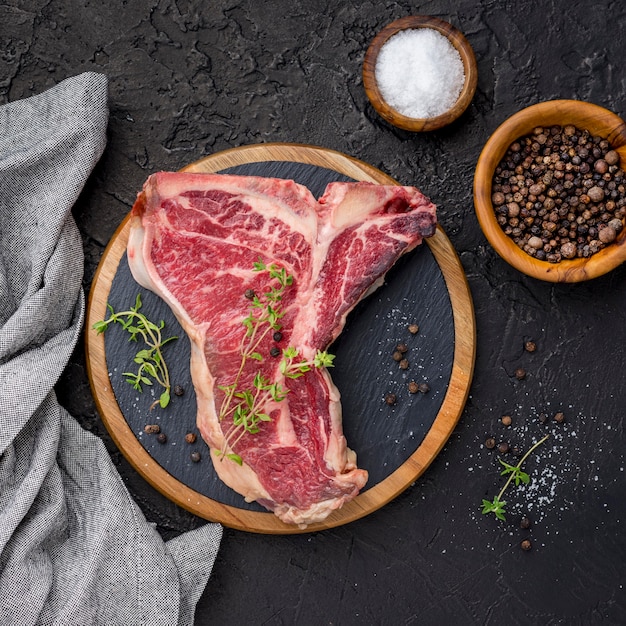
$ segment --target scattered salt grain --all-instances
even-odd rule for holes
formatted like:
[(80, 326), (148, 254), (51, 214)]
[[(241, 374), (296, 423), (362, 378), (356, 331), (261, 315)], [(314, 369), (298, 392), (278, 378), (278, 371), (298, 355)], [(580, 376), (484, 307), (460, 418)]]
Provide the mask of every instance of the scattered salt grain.
[(403, 30), (394, 35), (382, 46), (377, 58), (375, 73), (379, 89), (384, 100), (393, 108), (405, 116), (419, 119), (435, 117), (446, 112), (456, 103), (462, 90), (465, 78), (463, 63), (459, 53), (446, 37), (434, 29), (426, 28)]

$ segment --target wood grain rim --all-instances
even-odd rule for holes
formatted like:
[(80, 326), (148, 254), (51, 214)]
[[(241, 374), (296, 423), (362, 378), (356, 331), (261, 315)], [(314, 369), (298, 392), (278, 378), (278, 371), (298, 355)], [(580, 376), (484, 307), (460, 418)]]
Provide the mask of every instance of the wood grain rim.
[[(475, 362), (476, 334), (474, 313), (469, 286), (455, 250), (441, 228), (427, 242), (442, 271), (452, 305), (455, 336), (454, 357), (449, 386), (436, 419), (419, 447), (404, 464), (384, 480), (361, 494), (320, 524), (313, 524), (303, 530), (283, 523), (272, 513), (248, 511), (217, 502), (190, 488), (171, 475), (150, 456), (133, 433), (118, 405), (109, 380), (103, 337), (92, 330), (93, 323), (106, 317), (106, 302), (120, 261), (126, 249), (130, 222), (127, 216), (117, 230), (105, 250), (95, 275), (89, 296), (85, 337), (88, 374), (99, 413), (114, 442), (137, 472), (157, 490), (183, 508), (198, 516), (238, 530), (270, 534), (296, 534), (320, 531), (354, 521), (380, 508), (403, 491), (423, 473), (444, 446), (459, 419), (467, 399)], [(298, 144), (274, 143), (235, 148), (208, 156), (185, 167), (183, 171), (216, 172), (235, 166), (267, 161), (287, 161), (310, 164), (331, 169), (357, 180), (366, 180), (381, 184), (399, 184), (390, 177), (370, 165), (332, 150)]]
[[(478, 75), (477, 65), (473, 48), (462, 32), (450, 23), (433, 16), (414, 15), (398, 19), (384, 27), (374, 38), (367, 49), (363, 65), (362, 74), (364, 89), (368, 98), (379, 115), (394, 126), (413, 132), (425, 132), (439, 129), (451, 123), (463, 114), (473, 99), (477, 87)], [(458, 52), (463, 63), (465, 75), (465, 81), (459, 97), (451, 109), (440, 115), (430, 118), (414, 118), (403, 115), (387, 103), (380, 92), (376, 78), (376, 64), (380, 50), (389, 39), (401, 31), (415, 28), (429, 28), (437, 31), (448, 39)]]
[(478, 159), (474, 179), (474, 206), (479, 223), (486, 238), (500, 256), (518, 270), (534, 278), (550, 282), (560, 282), (575, 283), (599, 277), (626, 261), (626, 228), (619, 234), (616, 241), (588, 259), (580, 258), (553, 263), (539, 260), (527, 254), (515, 244), (513, 240), (505, 234), (498, 223), (491, 199), (492, 182), (495, 170), (511, 144), (517, 139), (531, 132), (535, 127), (562, 126), (570, 124), (607, 139), (619, 155), (622, 169), (626, 163), (626, 123), (616, 114), (595, 104), (574, 100), (552, 100), (539, 103), (521, 110), (503, 122), (488, 139)]

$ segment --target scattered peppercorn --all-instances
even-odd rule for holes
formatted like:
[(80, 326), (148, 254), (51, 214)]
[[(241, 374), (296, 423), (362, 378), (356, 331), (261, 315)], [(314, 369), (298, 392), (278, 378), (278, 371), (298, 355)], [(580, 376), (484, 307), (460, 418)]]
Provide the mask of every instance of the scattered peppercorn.
[(534, 341), (526, 341), (524, 346), (526, 351), (531, 353), (536, 351), (536, 345)]
[(408, 389), (411, 394), (416, 394), (419, 390), (419, 385), (414, 381), (412, 381), (408, 383)]
[(531, 523), (530, 519), (526, 516), (523, 516), (520, 521), (520, 526), (522, 529), (526, 529), (530, 528)]
[(184, 388), (180, 385), (178, 384), (174, 386), (173, 391), (176, 396), (180, 396), (184, 395)]
[(526, 376), (526, 372), (523, 368), (519, 368), (515, 370), (514, 374), (516, 379), (520, 380), (524, 380)]
[(513, 456), (518, 457), (522, 455), (522, 450), (519, 446), (515, 445), (514, 444), (511, 448), (511, 454), (512, 452)]
[(403, 357), (403, 353), (397, 350), (396, 349), (393, 353), (392, 357), (394, 361), (398, 362), (402, 361)]
[(563, 412), (557, 412), (554, 417), (554, 421), (559, 424), (562, 424), (565, 420), (565, 416)]
[(408, 349), (407, 345), (403, 343), (399, 343), (396, 347), (396, 350), (403, 354), (405, 354), (408, 350)]
[(504, 233), (513, 239), (518, 247), (539, 260), (557, 263), (564, 259), (588, 258), (610, 244), (623, 228), (626, 215), (626, 175), (619, 165), (619, 156), (606, 139), (592, 135), (588, 130), (569, 125), (563, 127), (556, 125), (548, 128), (539, 127), (512, 143), (495, 170), (492, 187), (492, 201), (497, 220)]
[(548, 418), (547, 414), (543, 413), (540, 413), (538, 417), (539, 421), (542, 423), (546, 423)]
[(161, 444), (163, 444), (167, 442), (167, 437), (164, 432), (160, 432), (157, 436), (157, 441)]
[(190, 432), (185, 435), (185, 441), (190, 444), (191, 444), (195, 443), (197, 439), (197, 435), (194, 433)]
[(201, 459), (201, 454), (197, 451), (193, 451), (190, 455), (192, 462), (196, 463), (200, 461)]
[(404, 370), (408, 369), (409, 365), (409, 361), (405, 358), (403, 358), (399, 363), (399, 367)]
[(485, 446), (487, 449), (491, 449), (495, 448), (496, 444), (496, 442), (495, 438), (491, 437), (488, 437), (485, 442)]
[(157, 424), (149, 424), (144, 427), (144, 432), (148, 434), (158, 434), (160, 431), (160, 426)]
[(275, 357), (279, 356), (281, 354), (281, 350), (277, 347), (276, 346), (272, 346), (270, 350), (270, 356)]
[(501, 442), (498, 446), (498, 451), (503, 454), (505, 454), (509, 452), (510, 447), (508, 443), (506, 442)]
[(250, 300), (254, 299), (255, 295), (255, 294), (254, 290), (250, 289), (247, 289), (244, 293), (244, 297)]
[(418, 391), (421, 393), (425, 394), (429, 392), (430, 390), (430, 388), (428, 384), (426, 383), (420, 383), (418, 386)]
[(391, 405), (395, 405), (397, 401), (397, 399), (396, 395), (392, 393), (388, 393), (387, 395), (386, 393), (385, 400), (386, 404)]
[(278, 343), (279, 342), (283, 339), (283, 335), (280, 331), (276, 331), (273, 335), (273, 340)]
[(501, 421), (503, 425), (508, 427), (509, 426), (512, 424), (512, 420), (511, 416), (507, 415), (503, 415), (505, 416), (502, 416)]
[(408, 327), (409, 332), (414, 335), (418, 333), (419, 331), (419, 326), (416, 324), (410, 324)]
[(527, 551), (531, 550), (532, 546), (532, 544), (530, 540), (529, 539), (525, 539), (521, 542), (520, 546), (522, 550)]

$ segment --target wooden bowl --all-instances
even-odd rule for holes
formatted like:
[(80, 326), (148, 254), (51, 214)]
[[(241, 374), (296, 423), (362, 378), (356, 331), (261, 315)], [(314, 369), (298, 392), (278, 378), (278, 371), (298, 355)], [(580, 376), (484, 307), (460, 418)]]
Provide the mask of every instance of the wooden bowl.
[[(472, 47), (462, 33), (452, 25), (435, 17), (416, 15), (398, 19), (381, 30), (372, 41), (366, 53), (363, 66), (363, 81), (366, 94), (378, 114), (391, 124), (402, 129), (416, 132), (436, 130), (456, 120), (468, 107), (475, 93), (478, 75), (476, 61)], [(416, 118), (405, 116), (393, 108), (384, 100), (377, 85), (375, 69), (378, 56), (383, 45), (393, 36), (402, 30), (428, 28), (437, 31), (446, 37), (459, 53), (464, 66), (465, 82), (458, 99), (451, 109), (440, 115), (429, 118)]]
[(565, 260), (555, 263), (539, 260), (529, 255), (516, 245), (512, 238), (506, 235), (498, 223), (491, 199), (492, 182), (495, 170), (511, 144), (519, 138), (532, 132), (535, 127), (565, 126), (570, 124), (608, 140), (612, 148), (620, 155), (620, 166), (624, 169), (626, 162), (626, 124), (619, 116), (597, 105), (575, 100), (553, 100), (537, 104), (519, 111), (499, 126), (486, 143), (478, 159), (474, 180), (474, 204), (479, 223), (488, 241), (503, 259), (520, 271), (535, 278), (553, 282), (579, 282), (605, 274), (626, 260), (626, 228), (622, 229), (615, 241), (590, 257)]

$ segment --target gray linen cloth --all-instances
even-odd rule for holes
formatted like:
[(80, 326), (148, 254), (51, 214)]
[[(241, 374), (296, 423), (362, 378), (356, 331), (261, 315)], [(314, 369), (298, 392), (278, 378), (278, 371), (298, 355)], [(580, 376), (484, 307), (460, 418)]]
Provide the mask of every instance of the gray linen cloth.
[(32, 624), (84, 626), (95, 624), (130, 626), (137, 624), (193, 624), (195, 606), (208, 581), (221, 540), (222, 526), (210, 523), (165, 543), (130, 497), (101, 440), (81, 428), (57, 402), (53, 388), (70, 357), (83, 324), (84, 298), (81, 287), (84, 261), (80, 236), (70, 212), (87, 178), (104, 149), (108, 113), (106, 76), (87, 72), (68, 79), (44, 93), (0, 107), (0, 624), (15, 626)]

